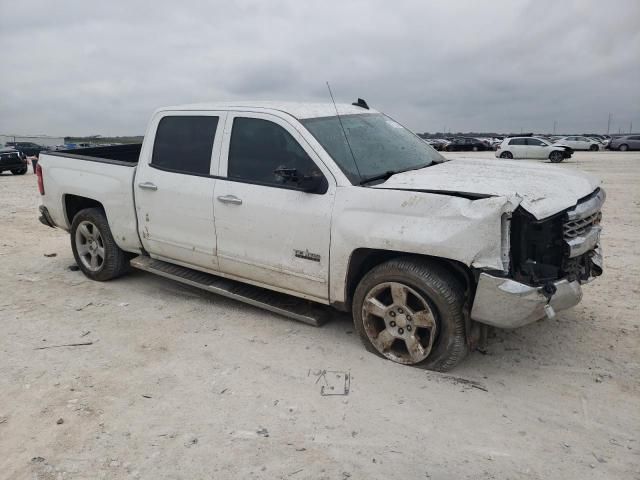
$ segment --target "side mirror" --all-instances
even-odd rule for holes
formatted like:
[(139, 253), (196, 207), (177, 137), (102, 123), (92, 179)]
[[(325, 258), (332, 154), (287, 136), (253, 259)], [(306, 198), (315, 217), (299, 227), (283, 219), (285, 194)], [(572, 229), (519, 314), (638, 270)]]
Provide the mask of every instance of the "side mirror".
[(307, 175), (300, 176), (296, 168), (278, 168), (274, 170), (274, 174), (283, 178), (285, 183), (292, 184), (301, 190), (307, 193), (314, 193), (319, 190), (322, 182), (322, 177)]

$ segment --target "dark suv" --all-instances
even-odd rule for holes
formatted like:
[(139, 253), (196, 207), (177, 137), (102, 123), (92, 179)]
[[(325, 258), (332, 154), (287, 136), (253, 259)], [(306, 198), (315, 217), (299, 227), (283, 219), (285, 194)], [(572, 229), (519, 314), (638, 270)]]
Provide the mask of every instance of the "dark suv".
[(40, 152), (43, 151), (48, 150), (48, 147), (45, 147), (32, 142), (7, 142), (5, 145), (8, 147), (12, 147), (27, 156), (34, 156), (38, 157)]
[(7, 170), (11, 171), (15, 175), (24, 175), (27, 171), (27, 163), (25, 158), (20, 152), (13, 148), (0, 148), (0, 174)]

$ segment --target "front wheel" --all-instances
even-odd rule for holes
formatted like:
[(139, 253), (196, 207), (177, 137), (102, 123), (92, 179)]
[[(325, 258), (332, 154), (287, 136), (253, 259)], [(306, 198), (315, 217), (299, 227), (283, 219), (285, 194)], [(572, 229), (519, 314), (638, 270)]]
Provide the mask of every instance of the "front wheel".
[(120, 249), (115, 242), (109, 227), (107, 219), (103, 211), (97, 208), (83, 209), (74, 216), (71, 228), (71, 241), (73, 253), (78, 266), (88, 278), (99, 281), (107, 281), (122, 275), (128, 270), (129, 264), (125, 252)]
[(361, 281), (356, 290), (352, 307), (354, 323), (362, 341), (368, 350), (380, 356), (401, 364), (421, 366), (431, 370), (444, 371), (451, 369), (464, 358), (468, 350), (465, 336), (464, 289), (455, 276), (441, 265), (423, 260), (410, 258), (397, 258), (384, 263), (370, 270)]
[(618, 151), (623, 151), (623, 152), (628, 150), (628, 145), (626, 144), (621, 144), (618, 149), (620, 150)]
[(12, 169), (11, 172), (14, 175), (23, 175), (27, 173), (27, 167), (25, 167), (21, 169)]
[(549, 158), (552, 163), (558, 163), (563, 161), (564, 159), (564, 155), (562, 152), (558, 151), (554, 151), (550, 154)]
[(593, 144), (593, 145), (590, 146), (590, 150), (593, 151), (598, 151), (599, 149), (598, 145)]

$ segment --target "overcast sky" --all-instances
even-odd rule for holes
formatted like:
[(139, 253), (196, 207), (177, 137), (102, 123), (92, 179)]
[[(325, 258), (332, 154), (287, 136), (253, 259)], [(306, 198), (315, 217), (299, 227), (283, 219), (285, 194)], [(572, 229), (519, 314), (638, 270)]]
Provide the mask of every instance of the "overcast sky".
[(550, 132), (556, 119), (559, 132), (606, 132), (609, 111), (613, 114), (612, 132), (628, 131), (630, 123), (640, 132), (640, 0), (426, 1), (295, 1), (174, 1), (0, 0), (0, 43), (2, 58), (0, 81), (0, 134), (103, 135), (143, 134), (150, 113), (159, 106), (205, 101), (286, 99), (296, 101), (328, 101), (325, 81), (329, 80), (338, 102), (353, 102), (358, 95), (416, 131), (527, 131)]

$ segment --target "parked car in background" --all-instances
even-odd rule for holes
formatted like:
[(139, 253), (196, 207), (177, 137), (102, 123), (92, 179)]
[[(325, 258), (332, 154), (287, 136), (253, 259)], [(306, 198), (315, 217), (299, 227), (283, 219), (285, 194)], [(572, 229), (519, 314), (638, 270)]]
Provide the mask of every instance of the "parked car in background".
[(450, 143), (448, 140), (444, 139), (427, 139), (426, 142), (432, 146), (436, 150), (440, 151), (444, 150), (449, 143)]
[(512, 159), (548, 159), (555, 164), (561, 162), (566, 158), (570, 158), (573, 152), (571, 148), (563, 145), (553, 144), (541, 138), (533, 137), (512, 137), (504, 140), (500, 145), (496, 151), (495, 156), (499, 158)]
[(19, 151), (12, 147), (0, 148), (0, 172), (9, 171), (15, 175), (22, 175), (26, 173), (28, 168), (25, 156), (20, 153)]
[(39, 156), (40, 152), (49, 150), (49, 147), (42, 146), (32, 142), (6, 142), (5, 147), (12, 147), (26, 156)]
[(640, 150), (640, 135), (627, 135), (625, 136), (619, 137), (612, 139), (608, 146), (609, 149), (614, 150), (626, 151), (629, 150)]
[(598, 141), (582, 136), (566, 136), (568, 137), (563, 137), (557, 140), (554, 144), (565, 145), (570, 147), (574, 150), (585, 150), (596, 151), (600, 150), (601, 145)]
[(466, 137), (460, 137), (452, 139), (445, 149), (447, 151), (483, 151), (489, 148), (486, 143), (476, 138)]

